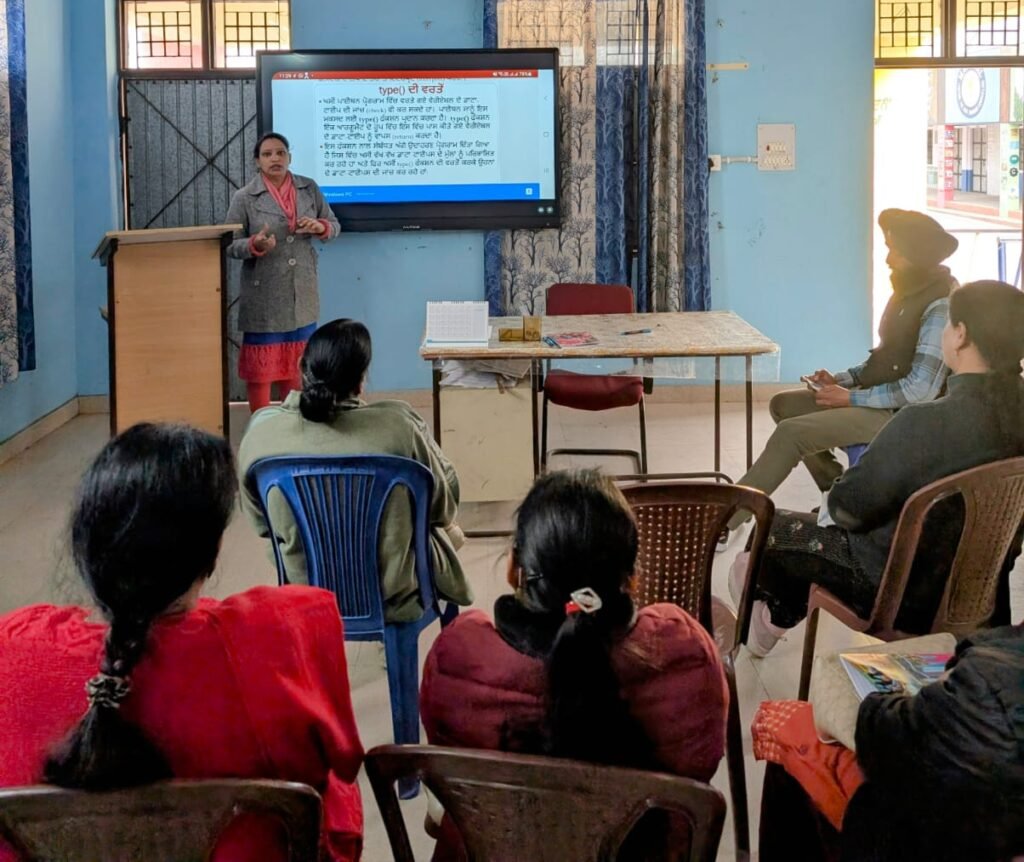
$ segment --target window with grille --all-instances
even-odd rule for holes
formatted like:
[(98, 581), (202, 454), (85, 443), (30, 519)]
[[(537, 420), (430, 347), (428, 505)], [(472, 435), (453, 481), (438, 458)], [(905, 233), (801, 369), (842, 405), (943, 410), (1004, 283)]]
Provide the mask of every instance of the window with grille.
[(214, 67), (219, 68), (255, 68), (255, 52), (262, 50), (274, 50), (288, 47), (290, 43), (289, 28), (288, 2), (242, 2), (238, 0), (220, 0), (214, 3), (214, 25), (213, 29), (214, 55)]
[(201, 2), (161, 0), (122, 2), (123, 64), (126, 69), (200, 69), (204, 67), (203, 53), (204, 41)]
[(972, 175), (971, 192), (987, 193), (987, 128), (983, 126), (976, 126), (971, 128), (971, 142), (972, 148), (971, 155)]
[(962, 168), (963, 146), (963, 127), (956, 127), (955, 132), (954, 163), (954, 189), (962, 189)]
[(887, 0), (876, 0), (875, 58), (934, 58), (942, 56), (942, 16), (940, 0), (921, 0), (917, 2), (891, 2)]
[(257, 51), (287, 49), (290, 45), (290, 5), (288, 0), (121, 0), (122, 69), (127, 71), (170, 70), (199, 73), (213, 71), (242, 71), (255, 69)]
[(1021, 57), (1021, 8), (1023, 4), (1017, 0), (960, 0), (957, 11), (957, 55), (967, 57)]
[(906, 0), (902, 3), (891, 0), (875, 0), (875, 55), (877, 65), (956, 65), (958, 61), (982, 59), (1024, 59), (1024, 0)]

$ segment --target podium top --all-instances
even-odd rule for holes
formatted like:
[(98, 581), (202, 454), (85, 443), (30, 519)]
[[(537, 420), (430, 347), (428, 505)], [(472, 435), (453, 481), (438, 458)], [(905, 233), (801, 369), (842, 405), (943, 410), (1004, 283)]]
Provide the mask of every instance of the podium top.
[(241, 224), (226, 224), (220, 225), (115, 231), (107, 232), (91, 257), (100, 259), (104, 266), (119, 244), (143, 244), (150, 243), (196, 241), (214, 239), (232, 235), (235, 231), (243, 229)]

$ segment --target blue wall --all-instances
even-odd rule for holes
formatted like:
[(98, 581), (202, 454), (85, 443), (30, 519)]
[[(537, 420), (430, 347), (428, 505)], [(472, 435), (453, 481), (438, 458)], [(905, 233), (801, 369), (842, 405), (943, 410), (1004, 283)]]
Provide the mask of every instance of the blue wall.
[[(321, 320), (351, 316), (366, 323), (374, 338), (374, 359), (370, 371), (370, 387), (378, 391), (430, 387), (429, 366), (418, 357), (427, 299), (484, 299), (482, 234), (475, 232), (442, 232), (415, 234), (389, 233), (348, 234), (324, 247), (320, 264)], [(470, 48), (482, 46), (482, 5), (480, 0), (373, 0), (360, 4), (323, 2), (319, 0), (292, 0), (292, 43), (295, 48)]]
[(862, 361), (871, 343), (871, 163), (873, 116), (873, 3), (790, 0), (781, 6), (757, 0), (707, 0), (708, 63), (749, 62), (749, 71), (722, 71), (708, 79), (709, 152), (730, 155), (755, 155), (757, 123), (796, 123), (796, 172), (759, 173), (755, 165), (735, 164), (711, 175), (711, 262), (713, 307), (733, 310), (782, 345), (781, 379), (791, 381), (819, 367), (841, 369)]
[(120, 179), (117, 78), (116, 0), (68, 0), (74, 36), (74, 48), (72, 53), (74, 142), (75, 212), (75, 259), (78, 393), (83, 395), (104, 394), (108, 391), (108, 331), (97, 309), (107, 304), (107, 272), (91, 255), (105, 232), (123, 227)]
[(22, 372), (16, 380), (0, 389), (0, 441), (8, 438), (77, 394), (75, 343), (75, 284), (73, 216), (75, 177), (73, 172), (72, 75), (70, 60), (70, 0), (29, 0), (26, 5), (30, 194), (33, 247), (34, 304), (37, 347), (37, 371)]

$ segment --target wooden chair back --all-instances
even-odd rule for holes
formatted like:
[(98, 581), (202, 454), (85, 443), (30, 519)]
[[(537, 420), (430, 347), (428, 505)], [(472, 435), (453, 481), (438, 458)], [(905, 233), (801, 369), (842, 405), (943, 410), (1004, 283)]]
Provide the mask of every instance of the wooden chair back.
[(716, 857), (725, 811), (724, 797), (710, 785), (668, 774), (606, 766), (565, 759), (443, 747), (390, 745), (376, 748), (367, 753), (366, 768), (387, 830), (396, 862), (413, 862), (413, 855), (393, 784), (400, 778), (414, 776), (434, 793), (462, 835), (470, 862), (593, 862), (616, 859), (616, 852), (643, 814), (652, 809), (681, 813), (690, 822), (690, 847), (673, 847), (673, 858), (695, 862), (710, 862)]
[(659, 602), (678, 604), (697, 619), (710, 633), (715, 634), (711, 617), (711, 576), (718, 540), (730, 519), (740, 510), (752, 512), (755, 524), (750, 550), (746, 588), (739, 607), (735, 638), (732, 643), (721, 645), (723, 652), (733, 651), (746, 639), (754, 593), (751, 587), (774, 515), (774, 506), (770, 498), (759, 490), (734, 484), (689, 481), (685, 482), (649, 483), (627, 486), (622, 489), (635, 515), (640, 535), (639, 571), (633, 597), (640, 607)]
[(46, 786), (33, 786), (0, 789), (0, 839), (9, 844), (20, 859), (33, 862), (134, 862), (146, 861), (200, 862), (209, 859), (221, 832), (240, 813), (260, 813), (281, 821), (289, 836), (289, 862), (317, 862), (320, 842), (321, 802), (316, 790), (304, 784), (265, 780), (164, 781), (140, 787), (106, 792), (90, 792)]
[(924, 633), (920, 631), (907, 631), (899, 618), (929, 513), (942, 501), (958, 496), (964, 501), (964, 525), (936, 613), (931, 621), (930, 632), (949, 632), (959, 638), (994, 622), (1006, 558), (1024, 522), (1024, 456), (981, 465), (933, 482), (913, 494), (903, 506), (871, 614), (866, 619), (825, 588), (816, 585), (810, 590), (798, 698), (807, 700), (812, 673), (819, 612), (824, 610), (848, 627), (889, 642)]

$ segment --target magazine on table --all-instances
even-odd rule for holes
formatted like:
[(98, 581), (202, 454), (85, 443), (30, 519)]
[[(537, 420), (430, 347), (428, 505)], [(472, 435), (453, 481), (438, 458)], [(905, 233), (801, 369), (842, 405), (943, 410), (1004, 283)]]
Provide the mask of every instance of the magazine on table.
[(589, 332), (565, 332), (549, 335), (543, 340), (551, 346), (562, 348), (586, 346), (598, 344), (598, 340)]
[(839, 658), (861, 700), (869, 694), (876, 692), (916, 694), (923, 687), (940, 679), (945, 672), (945, 666), (953, 653), (901, 653), (880, 654), (882, 653), (841, 653)]

